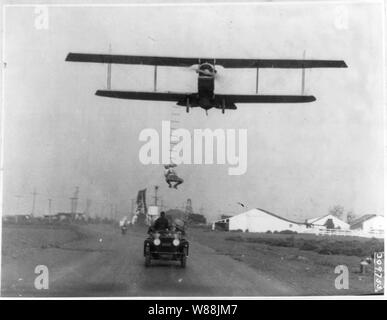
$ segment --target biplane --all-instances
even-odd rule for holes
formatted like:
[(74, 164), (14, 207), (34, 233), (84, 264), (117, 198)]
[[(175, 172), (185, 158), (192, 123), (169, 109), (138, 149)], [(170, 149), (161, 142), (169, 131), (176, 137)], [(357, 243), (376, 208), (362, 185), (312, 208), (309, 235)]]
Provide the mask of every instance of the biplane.
[[(108, 90), (97, 90), (95, 94), (104, 97), (125, 99), (176, 102), (177, 105), (185, 107), (188, 113), (192, 107), (200, 107), (206, 110), (213, 108), (221, 109), (223, 114), (227, 108), (233, 110), (237, 109), (236, 104), (245, 103), (301, 103), (312, 102), (317, 99), (311, 95), (304, 95), (303, 91), (305, 73), (304, 70), (308, 68), (346, 68), (347, 66), (345, 62), (341, 60), (317, 60), (275, 59), (229, 59), (174, 57), (141, 56), (104, 54), (70, 53), (67, 56), (66, 61), (96, 63), (102, 63), (111, 66), (111, 64), (148, 65), (154, 66), (154, 91), (121, 91), (111, 90), (108, 84)], [(272, 95), (258, 94), (258, 87), (259, 69), (262, 68), (299, 69), (303, 69), (302, 76), (302, 95)], [(243, 94), (223, 94), (215, 93), (215, 80), (217, 73), (216, 66), (221, 66), (226, 69), (229, 68), (252, 68), (256, 69), (256, 93), (251, 95)], [(198, 75), (197, 92), (163, 92), (157, 91), (157, 66), (193, 68)]]

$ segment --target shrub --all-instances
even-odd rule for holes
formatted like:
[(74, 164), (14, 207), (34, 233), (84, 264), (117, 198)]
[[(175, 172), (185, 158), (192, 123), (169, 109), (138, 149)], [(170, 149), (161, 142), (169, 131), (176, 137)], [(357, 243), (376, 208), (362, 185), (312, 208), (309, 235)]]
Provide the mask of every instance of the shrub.
[(313, 251), (320, 254), (331, 255), (344, 255), (362, 257), (372, 256), (374, 252), (379, 252), (384, 251), (384, 246), (382, 241), (373, 239), (368, 241), (350, 240), (339, 240), (323, 238), (315, 239), (307, 239), (294, 236), (285, 238), (278, 236), (266, 236), (263, 233), (260, 237), (248, 237), (239, 235), (237, 236), (227, 237), (226, 240), (242, 242), (265, 244), (269, 246), (288, 247), (294, 247), (303, 250)]
[(309, 241), (302, 241), (301, 246), (300, 244), (299, 249), (304, 250), (310, 250), (314, 251), (318, 249), (319, 249), (319, 247), (315, 242)]
[(245, 240), (240, 236), (229, 236), (231, 237), (226, 237), (225, 240), (232, 241), (242, 242)]
[(297, 232), (296, 231), (288, 230), (283, 230), (278, 233), (283, 234), (297, 234)]

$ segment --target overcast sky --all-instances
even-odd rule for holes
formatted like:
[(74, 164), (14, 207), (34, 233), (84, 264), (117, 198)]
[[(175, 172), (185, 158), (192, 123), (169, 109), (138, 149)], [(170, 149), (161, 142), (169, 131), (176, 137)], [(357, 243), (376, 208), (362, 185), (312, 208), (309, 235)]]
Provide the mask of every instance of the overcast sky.
[[(76, 186), (80, 187), (80, 210), (84, 209), (86, 197), (92, 199), (91, 214), (109, 214), (109, 203), (117, 204), (121, 216), (130, 210), (130, 201), (140, 189), (147, 188), (149, 201), (155, 184), (160, 186), (160, 193), (168, 207), (181, 207), (187, 198), (191, 198), (195, 212), (202, 206), (209, 219), (217, 218), (220, 213), (235, 214), (243, 210), (235, 204), (240, 201), (251, 208), (259, 207), (296, 220), (326, 214), (330, 206), (339, 204), (359, 215), (370, 213), (383, 214), (383, 98), (382, 9), (380, 4), (287, 4), (207, 6), (97, 7), (49, 7), (49, 29), (39, 30), (34, 27), (36, 16), (35, 7), (10, 7), (6, 8), (5, 35), (5, 60), (7, 64), (5, 78), (4, 213), (30, 213), (33, 188), (37, 189), (36, 213), (47, 213), (48, 197), (53, 200), (53, 212), (70, 210), (70, 198)], [(68, 52), (108, 53), (110, 44), (115, 54), (228, 58), (301, 58), (305, 49), (307, 59), (341, 59), (348, 63), (349, 69), (315, 69), (306, 71), (306, 93), (316, 96), (317, 102), (302, 104), (260, 104), (238, 105), (238, 110), (224, 113), (212, 108), (207, 117), (203, 109), (197, 108), (187, 114), (181, 109), (180, 126), (188, 129), (217, 128), (248, 129), (248, 172), (241, 176), (228, 176), (228, 165), (181, 165), (177, 170), (185, 181), (178, 191), (167, 188), (161, 165), (144, 165), (139, 162), (138, 153), (142, 144), (137, 137), (143, 128), (161, 129), (161, 120), (171, 120), (172, 103), (123, 100), (96, 97), (94, 91), (106, 88), (106, 65), (64, 62)], [(261, 69), (259, 91), (268, 94), (299, 94), (301, 89), (301, 70)], [(123, 90), (153, 90), (153, 68), (147, 67), (112, 65), (112, 88)], [(220, 69), (215, 92), (255, 93), (255, 70)], [(180, 68), (159, 68), (159, 91), (196, 91), (197, 74), (191, 70)]]

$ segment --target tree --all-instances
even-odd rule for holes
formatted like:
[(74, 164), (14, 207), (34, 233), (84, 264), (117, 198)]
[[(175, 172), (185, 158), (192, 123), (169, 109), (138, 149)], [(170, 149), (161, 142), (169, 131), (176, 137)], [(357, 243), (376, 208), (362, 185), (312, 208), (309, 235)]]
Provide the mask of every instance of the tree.
[(332, 207), (329, 210), (329, 214), (330, 214), (336, 217), (341, 219), (343, 217), (344, 213), (344, 207), (339, 205), (336, 205)]
[(356, 219), (355, 213), (351, 210), (350, 210), (345, 213), (344, 207), (340, 205), (335, 205), (329, 209), (329, 214), (330, 214), (350, 224)]
[(195, 224), (206, 224), (206, 219), (204, 215), (192, 213), (189, 217), (189, 222)]
[(334, 229), (335, 227), (335, 226), (332, 219), (328, 219), (325, 224), (326, 228), (329, 229)]
[(350, 224), (356, 219), (356, 217), (353, 211), (348, 211), (347, 214), (347, 223)]

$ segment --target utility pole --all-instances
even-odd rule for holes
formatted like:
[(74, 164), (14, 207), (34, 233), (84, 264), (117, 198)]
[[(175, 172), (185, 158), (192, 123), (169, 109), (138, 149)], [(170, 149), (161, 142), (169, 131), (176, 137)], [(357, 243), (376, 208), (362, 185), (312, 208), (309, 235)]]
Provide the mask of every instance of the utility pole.
[(186, 203), (185, 210), (185, 219), (188, 221), (193, 213), (192, 204), (192, 202), (190, 198), (188, 198)]
[(48, 214), (51, 215), (51, 209), (52, 203), (52, 199), (48, 199)]
[(20, 199), (23, 198), (21, 195), (15, 195), (16, 200), (17, 198), (16, 203), (16, 214), (19, 214), (20, 212), (19, 208), (20, 206)]
[(110, 218), (112, 221), (113, 217), (113, 205), (111, 202), (110, 207)]
[(157, 195), (159, 186), (156, 185), (155, 188), (154, 204), (156, 206), (157, 206), (158, 200), (158, 193)]
[(38, 194), (36, 190), (36, 188), (34, 188), (34, 190), (32, 194), (33, 195), (32, 208), (31, 212), (31, 216), (34, 217), (35, 212), (36, 198), (36, 197)]
[(105, 207), (105, 203), (102, 203), (100, 209), (100, 217), (103, 217), (104, 215)]
[(131, 212), (132, 218), (135, 214), (135, 203), (136, 199), (131, 199)]
[(89, 213), (92, 202), (88, 197), (86, 200), (86, 207), (84, 212), (85, 216), (89, 217), (90, 213), (90, 211)]
[(79, 187), (77, 186), (74, 193), (73, 197), (70, 198), (71, 204), (71, 212), (72, 214), (76, 213), (78, 201), (79, 197), (78, 199), (79, 191)]

